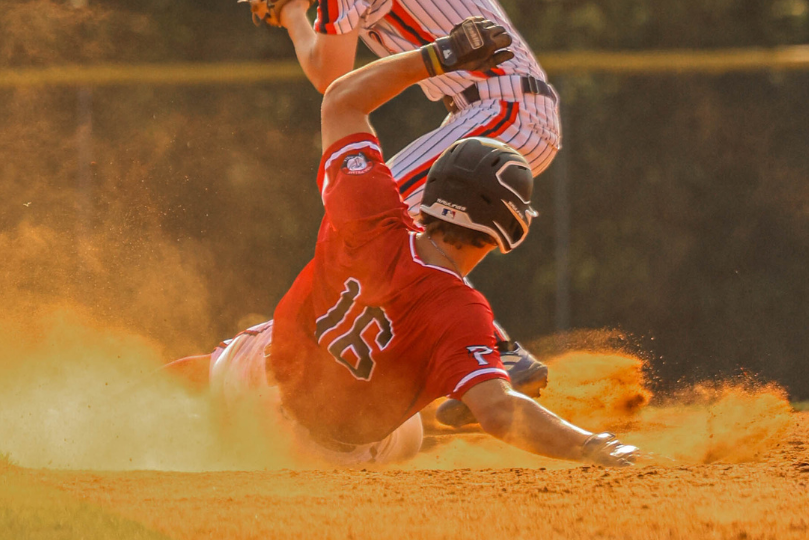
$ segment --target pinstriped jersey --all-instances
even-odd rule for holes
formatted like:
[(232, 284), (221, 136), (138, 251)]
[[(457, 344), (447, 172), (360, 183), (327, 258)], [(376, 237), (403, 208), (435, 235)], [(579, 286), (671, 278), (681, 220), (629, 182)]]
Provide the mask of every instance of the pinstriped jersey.
[[(546, 76), (524, 39), (518, 32), (497, 0), (319, 0), (315, 30), (327, 34), (341, 34), (350, 32), (359, 26), (359, 36), (371, 51), (381, 57), (416, 49), (440, 37), (448, 35), (454, 26), (471, 16), (482, 16), (504, 27), (513, 38), (511, 49), (516, 54), (513, 59), (487, 72), (458, 71), (427, 79), (419, 83), (429, 99), (436, 101), (447, 95), (452, 96), (458, 94), (470, 85), (483, 81), (481, 96), (485, 98), (486, 90), (492, 83), (491, 94), (503, 99), (514, 100), (522, 96), (518, 76), (532, 76), (547, 82)], [(503, 78), (503, 74), (515, 76)]]
[(284, 410), (319, 439), (329, 439), (356, 445), (380, 441), (436, 398), (447, 395), (458, 398), (475, 385), (491, 379), (508, 379), (496, 347), (493, 316), (486, 297), (466, 284), (457, 273), (422, 261), (415, 248), (415, 226), (400, 198), (389, 169), (385, 165), (375, 136), (360, 133), (341, 139), (324, 152), (318, 178), (325, 209), (313, 260), (305, 267), (276, 308), (269, 364), (280, 391)]

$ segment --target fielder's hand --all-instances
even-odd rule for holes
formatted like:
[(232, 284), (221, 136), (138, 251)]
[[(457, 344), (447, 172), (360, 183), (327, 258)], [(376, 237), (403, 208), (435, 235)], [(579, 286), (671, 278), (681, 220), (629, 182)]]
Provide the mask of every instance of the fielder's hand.
[(508, 35), (503, 27), (481, 17), (477, 16), (468, 18), (454, 27), (448, 36), (439, 38), (434, 42), (421, 48), (422, 57), (431, 77), (458, 70), (485, 71), (513, 58), (515, 53), (505, 48), (512, 44), (512, 37)]
[[(282, 8), (292, 0), (238, 0), (238, 3), (249, 2), (252, 14), (253, 22), (256, 26), (260, 26), (263, 22), (271, 26), (282, 27), (280, 20), (280, 15)], [(315, 3), (316, 0), (309, 0), (309, 6)]]
[(583, 459), (594, 464), (612, 467), (621, 467), (633, 465), (640, 453), (638, 448), (634, 446), (621, 443), (612, 433), (599, 433), (591, 436), (586, 440), (582, 448)]

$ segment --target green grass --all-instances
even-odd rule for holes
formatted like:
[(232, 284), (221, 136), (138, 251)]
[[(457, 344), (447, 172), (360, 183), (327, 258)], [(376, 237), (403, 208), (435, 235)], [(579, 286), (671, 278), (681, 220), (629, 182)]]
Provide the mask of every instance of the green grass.
[(25, 470), (15, 467), (6, 456), (0, 454), (0, 540), (65, 540), (101, 538), (132, 540), (167, 540), (166, 536), (150, 530), (138, 523), (121, 517), (93, 505), (77, 500), (58, 490), (41, 485), (28, 479)]

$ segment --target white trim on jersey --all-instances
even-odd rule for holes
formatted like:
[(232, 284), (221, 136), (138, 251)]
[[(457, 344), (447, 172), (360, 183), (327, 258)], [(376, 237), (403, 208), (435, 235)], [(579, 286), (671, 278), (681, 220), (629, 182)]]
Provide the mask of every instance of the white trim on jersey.
[(332, 154), (326, 162), (324, 168), (322, 187), (320, 192), (322, 201), (325, 206), (324, 194), (330, 183), (330, 179), (328, 171), (333, 161), (343, 156), (345, 153), (363, 148), (370, 148), (377, 151), (381, 154), (381, 148), (370, 141), (362, 141), (354, 143), (348, 144)]
[(455, 393), (471, 380), (480, 376), (489, 374), (493, 373), (497, 373), (505, 375), (508, 377), (508, 372), (502, 369), (498, 368), (486, 368), (484, 369), (477, 370), (465, 376), (455, 387), (452, 392), (453, 394)]
[(461, 280), (469, 286), (458, 273), (449, 269), (442, 267), (428, 264), (422, 261), (418, 255), (415, 248), (415, 237), (416, 233), (410, 231), (410, 246), (411, 254), (413, 261), (417, 263), (422, 266), (435, 269), (449, 274)]
[(325, 163), (324, 169), (328, 170), (334, 160), (339, 158), (344, 153), (348, 151), (357, 150), (367, 147), (377, 151), (381, 154), (381, 150), (378, 145), (370, 141), (361, 141), (359, 142), (349, 144), (334, 152)]

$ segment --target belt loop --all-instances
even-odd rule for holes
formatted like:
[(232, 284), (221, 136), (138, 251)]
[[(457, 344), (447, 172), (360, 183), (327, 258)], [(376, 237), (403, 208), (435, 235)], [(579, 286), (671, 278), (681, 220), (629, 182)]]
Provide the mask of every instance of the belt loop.
[(548, 88), (549, 88), (552, 95), (551, 98), (554, 102), (556, 104), (560, 103), (559, 102), (559, 97), (557, 92), (555, 88), (550, 84), (548, 84)]

